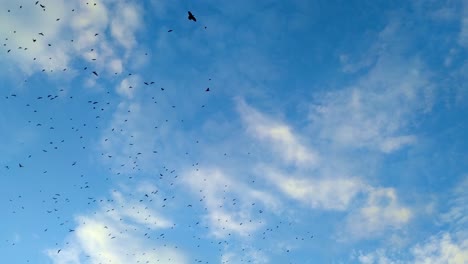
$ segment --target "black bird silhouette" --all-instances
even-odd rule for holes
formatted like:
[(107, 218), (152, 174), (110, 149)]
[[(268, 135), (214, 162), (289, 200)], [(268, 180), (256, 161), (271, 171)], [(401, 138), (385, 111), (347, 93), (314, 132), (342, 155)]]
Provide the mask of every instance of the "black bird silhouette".
[(93, 71), (93, 74), (97, 76), (98, 76), (97, 72), (95, 71)]
[(188, 18), (189, 20), (193, 20), (195, 23), (197, 21), (194, 15), (189, 11), (188, 12)]

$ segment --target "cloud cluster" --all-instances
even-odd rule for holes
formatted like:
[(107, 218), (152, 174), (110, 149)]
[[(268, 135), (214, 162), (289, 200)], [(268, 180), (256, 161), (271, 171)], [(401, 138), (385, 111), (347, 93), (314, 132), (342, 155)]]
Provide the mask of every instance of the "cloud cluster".
[[(386, 41), (395, 37), (398, 25), (391, 24), (381, 32), (379, 41), (372, 50), (371, 55), (355, 63), (346, 56), (341, 57), (344, 72), (352, 74), (360, 73), (356, 81), (339, 89), (330, 91), (316, 96), (310, 106), (308, 128), (293, 128), (287, 120), (267, 115), (240, 98), (235, 99), (238, 120), (244, 129), (237, 137), (252, 139), (253, 143), (264, 150), (256, 160), (245, 157), (232, 157), (238, 168), (225, 168), (220, 160), (210, 160), (193, 170), (181, 157), (177, 162), (188, 168), (182, 174), (183, 187), (188, 189), (204, 207), (200, 216), (213, 237), (220, 239), (234, 234), (241, 239), (246, 239), (268, 223), (253, 204), (260, 204), (267, 213), (278, 214), (284, 210), (284, 204), (292, 202), (311, 210), (317, 210), (346, 215), (337, 231), (344, 240), (372, 239), (404, 228), (415, 217), (412, 208), (401, 201), (395, 188), (380, 185), (371, 179), (372, 172), (362, 175), (348, 168), (342, 157), (354, 155), (355, 166), (364, 171), (370, 166), (359, 159), (367, 155), (387, 156), (418, 143), (418, 135), (411, 132), (416, 114), (429, 110), (432, 105), (430, 75), (418, 57), (404, 58), (386, 49)], [(105, 207), (95, 216), (80, 216), (72, 244), (57, 254), (55, 248), (47, 253), (57, 263), (78, 263), (84, 255), (98, 262), (129, 263), (158, 259), (171, 263), (186, 263), (178, 250), (155, 246), (151, 248), (142, 242), (141, 233), (124, 231), (144, 228), (161, 229), (170, 227), (172, 222), (156, 212), (133, 201), (126, 200), (121, 194), (114, 193), (114, 198), (122, 208), (109, 212), (112, 208)], [(36, 51), (47, 56), (61, 57), (63, 68), (77, 52), (89, 63), (96, 59), (98, 67), (106, 69), (107, 73), (122, 72), (127, 58), (137, 46), (135, 34), (141, 24), (138, 14), (141, 8), (137, 6), (111, 2), (112, 8), (100, 4), (98, 9), (82, 8), (80, 17), (70, 22), (72, 31), (81, 36), (74, 41), (80, 49), (55, 50), (61, 54), (49, 54), (44, 49)], [(138, 99), (138, 83), (142, 82), (141, 77), (135, 75), (122, 80), (115, 89), (122, 99), (100, 143), (104, 157), (112, 157), (112, 168), (131, 173), (142, 168), (155, 168), (150, 164), (144, 164), (146, 155), (153, 154), (156, 146), (164, 147), (161, 142), (164, 133), (152, 123), (157, 113)], [(466, 256), (467, 241), (444, 232), (410, 249), (415, 263), (439, 263), (464, 260)], [(464, 198), (460, 198), (442, 218), (447, 222), (453, 221), (466, 223)], [(383, 251), (358, 256), (361, 263), (398, 263)], [(242, 260), (234, 250), (226, 249), (221, 261), (226, 263)], [(247, 170), (265, 185), (251, 185), (242, 175)], [(251, 251), (250, 255), (258, 263), (268, 263), (267, 256)], [(110, 35), (101, 36), (109, 40), (97, 43), (95, 32), (109, 31)], [(466, 22), (464, 18), (459, 40), (465, 46)], [(237, 144), (238, 138), (227, 138), (222, 144)], [(186, 144), (184, 140), (172, 142), (171, 149)], [(51, 27), (51, 32), (62, 32), (64, 27)], [(242, 66), (250, 71), (254, 77), (257, 69)], [(115, 49), (123, 49), (122, 56), (116, 54)], [(112, 239), (112, 234), (119, 234), (121, 239)], [(113, 16), (112, 12), (118, 12), (122, 16)], [(124, 247), (129, 243), (135, 246), (129, 248)], [(51, 67), (41, 63), (38, 67)], [(234, 83), (245, 83), (235, 79)]]
[[(314, 209), (338, 211), (350, 211), (345, 232), (353, 238), (369, 238), (381, 235), (385, 231), (391, 228), (399, 229), (410, 221), (412, 214), (411, 210), (401, 204), (398, 200), (396, 192), (394, 188), (373, 187), (361, 177), (346, 175), (330, 175), (328, 171), (322, 169), (326, 165), (317, 162), (314, 170), (305, 170), (300, 165), (293, 169), (287, 166), (289, 159), (285, 159), (286, 164), (277, 163), (276, 165), (264, 163), (257, 166), (258, 174), (268, 181), (287, 197), (291, 198), (307, 205)], [(257, 138), (260, 130), (260, 135), (274, 135), (279, 125), (275, 122), (250, 122), (251, 117), (243, 116), (249, 134)], [(239, 111), (241, 115), (252, 115), (257, 120), (268, 120), (269, 118), (242, 102), (239, 107), (249, 109)], [(267, 143), (269, 148), (274, 150), (283, 148), (285, 139), (281, 137), (272, 137)], [(293, 145), (290, 149), (305, 153), (312, 152), (303, 144), (301, 145)], [(290, 142), (299, 142), (295, 134), (288, 132), (286, 139)], [(285, 132), (293, 130), (283, 123), (281, 126)], [(324, 148), (319, 155), (328, 156)]]

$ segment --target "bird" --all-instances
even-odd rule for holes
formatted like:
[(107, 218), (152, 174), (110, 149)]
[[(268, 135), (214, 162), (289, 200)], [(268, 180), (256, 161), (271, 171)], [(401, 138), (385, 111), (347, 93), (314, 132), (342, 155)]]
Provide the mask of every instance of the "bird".
[(172, 32), (174, 30), (170, 29), (166, 32)]
[(97, 72), (95, 71), (92, 72), (92, 73), (97, 76), (98, 76)]
[(192, 11), (188, 11), (188, 18), (189, 20), (193, 20), (195, 23), (197, 21), (195, 17), (191, 12)]

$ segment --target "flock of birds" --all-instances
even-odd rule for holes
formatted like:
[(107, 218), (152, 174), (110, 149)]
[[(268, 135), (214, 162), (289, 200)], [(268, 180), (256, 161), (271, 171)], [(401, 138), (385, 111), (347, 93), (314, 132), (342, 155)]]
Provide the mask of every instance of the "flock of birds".
[[(19, 189), (16, 195), (8, 198), (9, 208), (2, 208), (2, 214), (11, 219), (28, 217), (49, 219), (40, 230), (28, 230), (34, 233), (48, 234), (52, 230), (64, 233), (74, 233), (76, 228), (72, 215), (75, 209), (69, 208), (70, 204), (80, 204), (84, 208), (93, 208), (95, 214), (103, 207), (107, 208), (105, 212), (111, 214), (118, 210), (128, 209), (131, 213), (145, 215), (145, 221), (155, 224), (159, 219), (151, 214), (151, 208), (156, 202), (162, 208), (179, 206), (171, 209), (180, 214), (196, 215), (197, 209), (202, 213), (207, 210), (203, 195), (200, 200), (180, 201), (176, 192), (170, 193), (179, 177), (176, 169), (162, 166), (155, 179), (158, 186), (167, 186), (166, 193), (156, 189), (140, 194), (127, 193), (128, 198), (142, 206), (138, 208), (134, 205), (130, 208), (115, 199), (101, 199), (91, 196), (94, 186), (102, 185), (102, 180), (109, 180), (109, 177), (100, 178), (87, 175), (80, 170), (80, 161), (72, 158), (68, 164), (55, 164), (53, 156), (74, 157), (71, 153), (85, 151), (88, 144), (87, 137), (94, 135), (98, 128), (103, 128), (97, 120), (109, 118), (116, 105), (112, 100), (102, 101), (102, 97), (91, 98), (78, 94), (69, 95), (63, 88), (46, 92), (36, 88), (34, 98), (24, 98), (18, 93), (10, 93), (3, 96), (2, 107), (23, 105), (25, 126), (33, 133), (45, 134), (48, 139), (41, 148), (26, 154), (24, 159), (4, 164), (0, 174), (7, 182), (9, 177), (16, 177), (27, 172), (41, 175), (42, 180), (34, 179), (36, 190), (23, 191)], [(141, 232), (144, 239), (161, 241), (164, 247), (169, 247), (170, 242), (169, 237), (176, 234), (185, 234), (190, 244), (197, 250), (203, 248), (207, 252), (217, 251), (222, 252), (223, 248), (233, 245), (231, 233), (227, 238), (204, 243), (208, 227), (200, 220), (179, 225), (174, 224), (168, 231), (156, 234), (148, 230)], [(128, 175), (128, 180), (134, 180), (140, 170), (140, 162), (142, 155), (154, 155), (155, 160), (159, 151), (155, 149), (149, 154), (139, 150), (128, 156), (128, 160), (120, 165), (121, 171), (109, 168), (114, 173)], [(267, 226), (257, 234), (250, 234), (262, 240), (269, 240), (277, 234), (294, 234), (292, 221), (286, 220)], [(11, 47), (8, 37), (4, 39), (3, 47), (8, 56), (15, 56), (15, 50), (28, 51), (28, 46), (39, 42), (48, 32), (38, 32), (36, 36), (32, 36), (30, 44), (20, 47)], [(225, 185), (223, 190), (226, 194), (219, 203), (219, 207), (228, 206), (240, 211), (239, 197), (229, 196), (229, 186)], [(119, 126), (112, 127), (110, 133), (118, 133), (127, 137), (125, 143), (131, 147), (135, 144), (133, 135), (124, 133), (129, 120), (125, 119), (120, 121)], [(102, 226), (108, 234), (108, 239), (125, 239), (124, 232), (116, 233), (107, 226)], [(65, 105), (80, 105), (82, 111), (73, 115), (60, 110)], [(59, 171), (66, 171), (70, 174), (76, 174), (76, 177), (60, 178), (54, 170), (54, 166), (60, 167)], [(256, 216), (261, 216), (267, 210), (252, 202), (251, 207)], [(64, 242), (58, 239), (54, 246), (57, 248), (56, 254), (61, 254), (69, 242)], [(294, 235), (296, 240), (303, 241), (314, 237), (308, 230), (300, 235)], [(86, 65), (83, 69), (98, 78), (103, 76), (91, 65)], [(3, 246), (18, 247), (18, 242), (10, 238), (2, 240)], [(146, 258), (141, 255), (142, 263), (173, 263), (168, 260), (142, 260)], [(64, 192), (53, 187), (55, 182), (60, 182), (57, 186), (68, 185), (70, 191)], [(47, 6), (37, 0), (33, 4), (47, 13)], [(22, 10), (24, 5), (19, 5), (17, 10), (8, 9), (7, 13), (14, 15)], [(101, 153), (102, 157), (110, 160), (114, 159), (114, 153)], [(195, 15), (189, 10), (187, 20), (197, 22)], [(209, 260), (197, 258), (192, 263), (214, 263)], [(249, 264), (254, 261), (246, 255), (241, 261)], [(155, 85), (155, 81), (145, 81), (140, 85), (150, 86)], [(154, 130), (168, 122), (167, 119), (155, 125)], [(198, 167), (200, 163), (195, 160), (191, 166)], [(203, 88), (203, 92), (211, 92), (210, 88)], [(283, 254), (289, 253), (291, 249), (285, 248)], [(193, 233), (193, 228), (199, 228), (198, 232)], [(98, 37), (101, 32), (96, 32), (93, 36)], [(241, 253), (246, 252), (247, 248), (242, 248)], [(47, 46), (52, 47), (54, 43), (48, 43)], [(25, 262), (35, 262), (28, 258)], [(250, 222), (259, 220), (250, 218)], [(42, 68), (42, 72), (50, 70)], [(58, 23), (61, 18), (55, 18)], [(105, 143), (111, 139), (105, 138)], [(209, 180), (209, 174), (204, 180)], [(205, 191), (200, 188), (200, 194)], [(13, 35), (17, 33), (13, 28)], [(28, 204), (35, 204), (31, 208)], [(82, 106), (84, 101), (87, 106)], [(165, 90), (161, 87), (160, 92)], [(118, 193), (117, 189), (112, 192)]]

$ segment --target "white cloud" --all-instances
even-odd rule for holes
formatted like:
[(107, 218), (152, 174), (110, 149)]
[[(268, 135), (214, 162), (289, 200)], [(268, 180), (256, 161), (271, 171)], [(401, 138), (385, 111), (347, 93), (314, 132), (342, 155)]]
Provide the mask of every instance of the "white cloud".
[(141, 24), (139, 7), (137, 5), (126, 3), (117, 3), (115, 12), (120, 15), (113, 17), (111, 24), (111, 33), (114, 38), (124, 47), (128, 50), (132, 49), (136, 44), (136, 40), (134, 35), (135, 31), (141, 27)]
[(306, 204), (315, 209), (334, 210), (348, 210), (351, 202), (360, 191), (367, 187), (365, 185), (360, 179), (348, 177), (336, 178), (332, 178), (314, 177), (312, 174), (307, 177), (303, 176), (289, 175), (265, 166), (261, 166), (260, 173), (276, 186), (279, 190), (288, 196), (301, 202)]
[(133, 99), (137, 90), (138, 90), (141, 80), (139, 76), (135, 75), (130, 77), (129, 77), (122, 80), (120, 84), (116, 89), (117, 93), (122, 96), (126, 99)]
[(67, 239), (69, 242), (63, 247), (48, 249), (46, 253), (52, 260), (54, 264), (71, 263), (123, 263), (144, 263), (148, 261), (156, 261), (160, 263), (171, 263), (178, 264), (187, 263), (185, 255), (182, 251), (172, 246), (162, 245), (150, 239), (144, 233), (151, 234), (151, 230), (161, 230), (171, 227), (172, 223), (153, 209), (158, 202), (151, 203), (145, 202), (144, 205), (140, 202), (123, 198), (127, 195), (114, 190), (113, 199), (101, 205), (100, 209), (92, 215), (81, 215), (76, 218), (77, 225)]
[(381, 235), (384, 231), (391, 230), (397, 230), (402, 228), (409, 222), (412, 217), (412, 211), (399, 203), (395, 190), (391, 188), (369, 188), (365, 204), (360, 207), (350, 214), (347, 220), (347, 232), (352, 235), (353, 238), (368, 238)]
[[(370, 186), (365, 182), (358, 178), (348, 177), (336, 178), (327, 178), (310, 175), (306, 177), (302, 175), (287, 174), (274, 169), (263, 166), (258, 172), (265, 177), (273, 184), (284, 194), (309, 206), (314, 209), (327, 210), (348, 211), (345, 228), (338, 230), (342, 240), (368, 239), (380, 236), (388, 230), (395, 230), (402, 229), (411, 219), (413, 214), (410, 208), (403, 206), (398, 200), (396, 192), (393, 188), (378, 188)], [(364, 203), (360, 202), (364, 198)]]
[(449, 209), (445, 212), (441, 214), (440, 218), (443, 223), (448, 223), (452, 224), (455, 228), (462, 228), (468, 226), (468, 175), (461, 178), (463, 178), (457, 185), (452, 192), (449, 199), (448, 204)]
[(119, 74), (121, 73), (123, 69), (122, 60), (118, 59), (114, 59), (110, 61), (109, 66), (109, 70), (112, 72), (110, 73), (115, 73)]
[(82, 263), (83, 261), (91, 263), (113, 263), (120, 264), (153, 261), (157, 261), (161, 263), (172, 263), (177, 264), (188, 263), (185, 258), (183, 253), (178, 249), (155, 245), (147, 239), (142, 238), (141, 234), (131, 230), (135, 227), (129, 225), (123, 224), (102, 216), (95, 216), (91, 217), (79, 217), (80, 224), (75, 230), (74, 234), (70, 238), (71, 243), (58, 252), (58, 248), (50, 249), (46, 252), (52, 260), (54, 264), (69, 263)]
[(385, 153), (390, 153), (399, 149), (403, 147), (404, 145), (408, 145), (413, 143), (417, 140), (415, 136), (397, 136), (395, 137), (390, 137), (383, 140), (380, 145), (380, 150)]
[(120, 218), (125, 218), (139, 225), (145, 226), (150, 229), (168, 228), (173, 225), (172, 221), (163, 216), (150, 207), (145, 203), (144, 204), (134, 200), (130, 201), (124, 197), (122, 193), (118, 192), (114, 192), (112, 195), (119, 208), (117, 211), (113, 211), (112, 213), (115, 219)]
[[(8, 14), (0, 16), (0, 34), (9, 40), (5, 40), (6, 47), (2, 47), (2, 56), (16, 64), (23, 71), (28, 74), (46, 69), (46, 72), (57, 71), (67, 68), (70, 59), (70, 52), (71, 48), (64, 36), (69, 36), (64, 29), (63, 24), (68, 22), (68, 17), (62, 14), (69, 12), (66, 1), (61, 0), (55, 1), (53, 5), (47, 5), (47, 15), (39, 8), (33, 5), (25, 5), (20, 10), (17, 2), (2, 0), (0, 4), (4, 9), (12, 9)], [(44, 36), (38, 35), (43, 32)], [(60, 17), (61, 21), (55, 19)], [(7, 50), (12, 50), (8, 54)], [(32, 41), (36, 38), (36, 42)], [(48, 44), (52, 44), (49, 48)]]
[(405, 61), (385, 56), (378, 58), (375, 66), (354, 85), (344, 89), (330, 92), (319, 98), (313, 106), (310, 117), (311, 121), (311, 129), (319, 135), (321, 139), (329, 140), (338, 147), (365, 148), (387, 153), (396, 151), (407, 145), (411, 144), (418, 140), (416, 136), (402, 132), (407, 128), (411, 119), (418, 110), (422, 111), (430, 107), (430, 85), (420, 64), (417, 60)]
[[(397, 252), (390, 247), (378, 249), (376, 251), (365, 254), (360, 254), (358, 260), (362, 263), (414, 263), (419, 264), (442, 263), (453, 263), (455, 264), (468, 262), (468, 232), (466, 232), (467, 218), (466, 219), (468, 197), (466, 193), (468, 182), (468, 177), (464, 176), (451, 193), (447, 206), (449, 207), (447, 211), (441, 214), (440, 219), (444, 224), (450, 224), (450, 230), (446, 231), (440, 231), (424, 240), (407, 246), (408, 250), (402, 254), (401, 249)], [(385, 218), (394, 218), (394, 224), (398, 224), (398, 219), (401, 221), (406, 219), (407, 213), (401, 209), (390, 209)], [(372, 231), (372, 222), (366, 221), (359, 218), (353, 220), (352, 226), (359, 222), (363, 224), (359, 227), (362, 232), (367, 232)], [(381, 189), (377, 196), (386, 196), (391, 197), (390, 190), (385, 190)], [(385, 224), (385, 219), (369, 217), (380, 225)], [(369, 204), (379, 203), (380, 197), (375, 197)], [(386, 202), (389, 206), (391, 203)], [(372, 208), (372, 206), (367, 207)]]
[[(332, 152), (335, 166), (330, 166), (324, 162), (316, 163), (313, 168), (305, 166), (300, 162), (305, 160), (298, 158), (297, 153), (314, 153), (314, 155), (298, 155), (309, 157), (327, 157), (331, 154), (327, 147), (320, 149), (321, 153), (314, 151), (306, 144), (300, 144), (297, 135), (293, 134), (288, 126), (266, 117), (255, 109), (238, 100), (239, 104), (238, 108), (243, 120), (247, 123), (248, 132), (253, 134), (270, 148), (276, 150), (275, 154), (287, 161), (296, 161), (295, 166), (269, 163), (258, 161), (256, 165), (256, 175), (263, 177), (279, 191), (287, 197), (298, 201), (308, 206), (312, 209), (340, 211), (349, 212), (346, 221), (345, 227), (338, 232), (343, 240), (367, 239), (379, 237), (389, 230), (401, 230), (411, 219), (413, 214), (410, 208), (403, 205), (399, 202), (395, 189), (389, 188), (374, 187), (367, 183), (364, 178), (352, 176), (352, 172), (336, 169), (336, 164), (342, 165), (337, 155)], [(325, 115), (318, 124), (334, 121), (329, 119), (337, 118), (350, 127), (355, 133), (346, 132), (339, 136), (340, 143), (354, 144), (357, 138), (360, 143), (372, 148), (368, 141), (380, 142), (379, 151), (386, 153), (394, 151), (403, 145), (412, 143), (417, 139), (413, 136), (394, 136), (401, 128), (399, 124), (392, 124), (392, 119), (389, 112), (381, 115), (388, 115), (383, 119), (391, 124), (380, 124), (383, 130), (388, 129), (388, 125), (393, 126), (391, 135), (383, 136), (378, 132), (361, 131), (362, 122), (367, 123), (371, 126), (379, 126), (380, 121), (375, 120), (370, 109), (363, 113), (361, 109), (366, 108), (361, 101), (361, 91), (353, 88), (349, 104), (352, 110), (345, 107), (339, 110), (342, 114), (348, 114), (353, 111), (357, 118), (356, 124), (351, 120), (341, 119), (333, 113), (333, 117)], [(412, 92), (406, 91), (393, 91), (388, 93), (396, 93), (395, 97), (414, 96)], [(343, 129), (342, 124), (338, 124), (338, 129)], [(333, 107), (332, 111), (343, 106)], [(384, 99), (376, 94), (380, 101)], [(290, 151), (281, 151), (289, 147)], [(332, 129), (336, 129), (334, 124)]]
[[(90, 47), (95, 47), (98, 42), (102, 42), (103, 38), (105, 39), (105, 32), (108, 26), (110, 14), (108, 8), (105, 4), (101, 3), (95, 6), (91, 5), (87, 5), (84, 3), (80, 4), (79, 2), (76, 4), (79, 8), (76, 9), (76, 13), (72, 13), (71, 16), (70, 26), (74, 33), (75, 38), (74, 41), (75, 47), (78, 52), (89, 50)], [(102, 36), (100, 37), (95, 37), (96, 32)]]
[(259, 220), (262, 219), (253, 214), (255, 210), (251, 203), (256, 202), (262, 204), (265, 208), (273, 212), (277, 211), (279, 207), (279, 201), (272, 195), (266, 192), (254, 189), (243, 183), (234, 179), (219, 169), (200, 169), (196, 171), (187, 172), (183, 178), (184, 183), (191, 189), (193, 193), (201, 197), (208, 211), (206, 216), (204, 216), (210, 228), (213, 236), (221, 238), (226, 236), (230, 233), (234, 233), (239, 235), (245, 237), (254, 232), (263, 225)]
[[(139, 8), (136, 4), (120, 3), (116, 4), (112, 1), (101, 1), (94, 5), (76, 0), (69, 1), (59, 0), (51, 2), (46, 1), (40, 2), (46, 5), (46, 13), (37, 5), (25, 3), (21, 9), (11, 1), (0, 0), (0, 4), (12, 10), (7, 16), (0, 17), (0, 33), (8, 39), (1, 56), (15, 63), (25, 73), (29, 75), (44, 70), (48, 73), (61, 72), (66, 68), (68, 73), (82, 71), (82, 67), (73, 70), (72, 65), (79, 60), (87, 61), (86, 67), (91, 71), (96, 70), (99, 74), (121, 72), (124, 64), (131, 54), (137, 43), (134, 34), (142, 26), (137, 12)], [(124, 48), (122, 53), (118, 43)], [(111, 34), (107, 34), (109, 27)], [(43, 32), (43, 36), (38, 34)], [(7, 49), (12, 51), (7, 53)]]
[(429, 239), (426, 243), (417, 245), (411, 250), (414, 256), (414, 263), (419, 264), (440, 263), (463, 264), (468, 262), (468, 237), (460, 241), (454, 241), (449, 233), (445, 233), (438, 236), (434, 236)]
[(271, 143), (271, 146), (279, 157), (286, 161), (297, 165), (306, 166), (313, 166), (317, 164), (319, 160), (319, 157), (317, 153), (309, 148), (304, 147), (304, 143), (293, 133), (291, 128), (282, 123), (274, 121), (248, 105), (243, 100), (239, 99), (237, 101), (237, 108), (241, 116), (247, 127), (247, 131), (261, 140), (264, 140)]
[(358, 257), (359, 262), (363, 264), (394, 264), (398, 263), (403, 264), (410, 264), (408, 263), (421, 264), (443, 263), (452, 264), (463, 264), (468, 262), (468, 240), (466, 237), (463, 239), (455, 239), (448, 233), (442, 233), (437, 235), (432, 236), (426, 241), (413, 246), (409, 250), (409, 256), (404, 258), (392, 255), (384, 249), (380, 249), (370, 253), (366, 254), (361, 253)]

